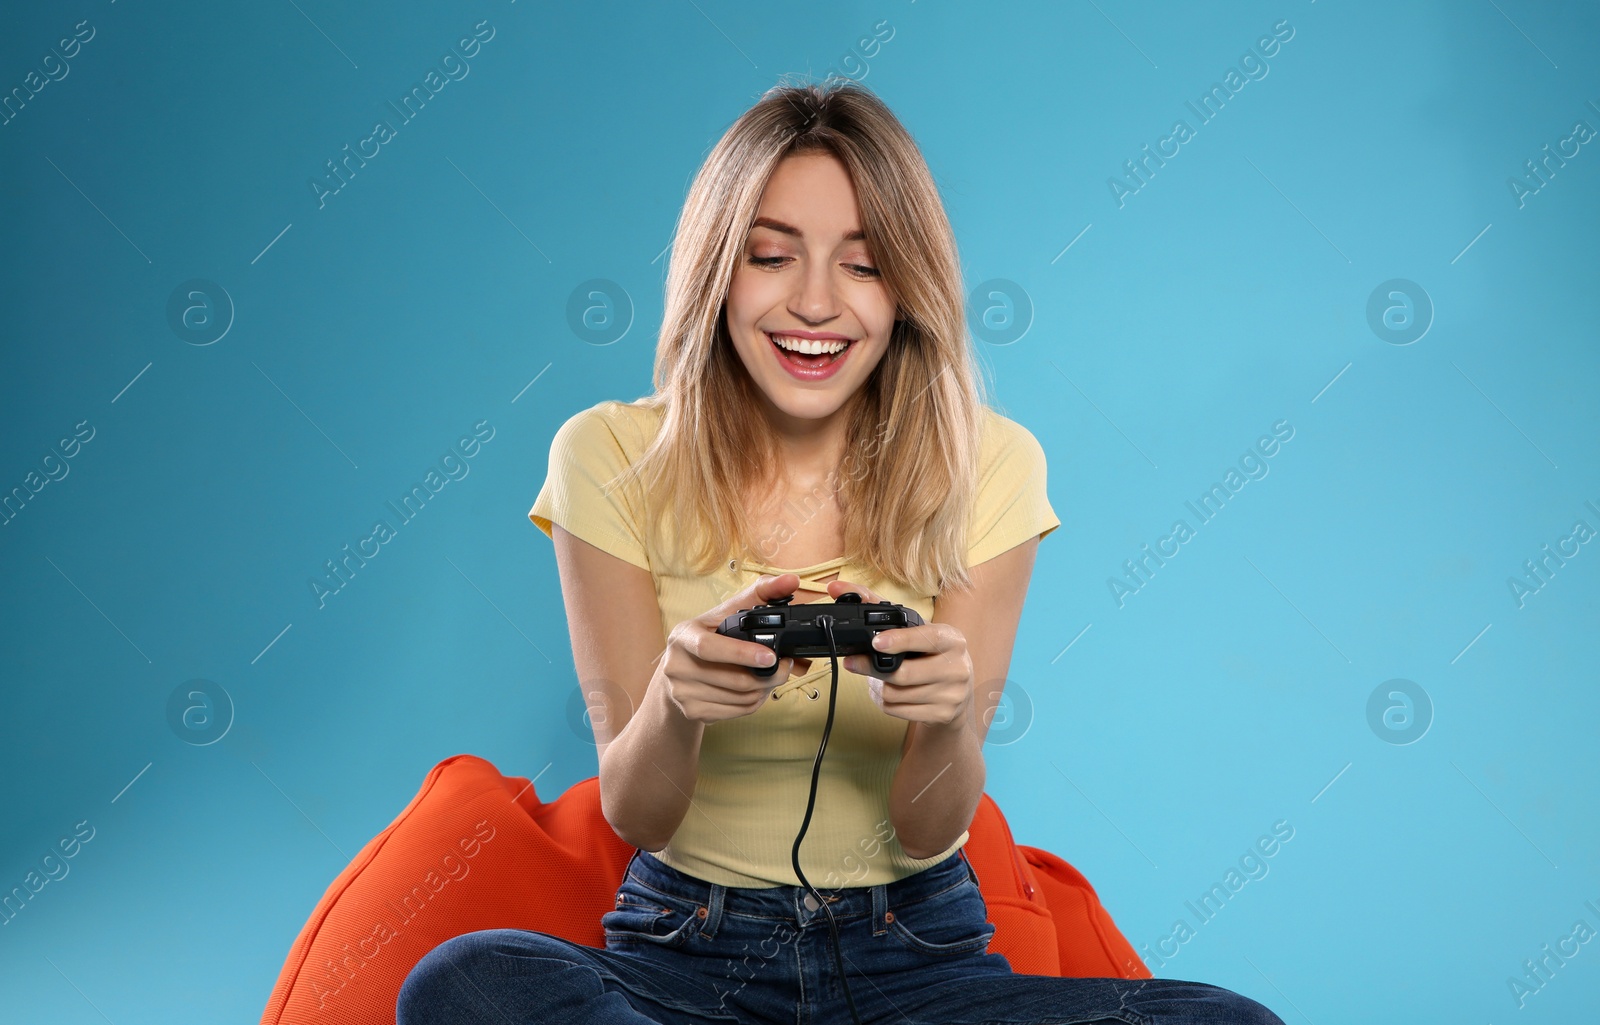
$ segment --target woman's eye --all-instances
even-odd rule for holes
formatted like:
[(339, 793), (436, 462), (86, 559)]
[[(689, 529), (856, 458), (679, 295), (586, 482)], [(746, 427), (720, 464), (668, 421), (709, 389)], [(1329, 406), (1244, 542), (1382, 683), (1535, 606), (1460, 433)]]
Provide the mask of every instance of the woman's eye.
[[(775, 267), (792, 258), (786, 256), (770, 256), (766, 257), (750, 255), (747, 260), (748, 264), (765, 267)], [(870, 266), (858, 264), (843, 264), (846, 268), (863, 277), (875, 278), (879, 276), (878, 269)]]

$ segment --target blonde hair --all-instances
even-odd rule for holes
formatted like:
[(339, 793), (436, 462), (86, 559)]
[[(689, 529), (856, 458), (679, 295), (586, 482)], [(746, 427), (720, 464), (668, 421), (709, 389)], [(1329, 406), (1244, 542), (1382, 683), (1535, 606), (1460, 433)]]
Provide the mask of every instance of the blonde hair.
[[(830, 78), (819, 84), (775, 86), (736, 120), (708, 155), (689, 189), (675, 231), (653, 374), (655, 393), (633, 403), (659, 410), (662, 429), (623, 476), (641, 486), (648, 527), (667, 556), (705, 574), (734, 554), (770, 561), (744, 507), (744, 496), (772, 481), (780, 458), (774, 437), (761, 430), (760, 396), (728, 336), (722, 307), (768, 181), (779, 162), (791, 154), (828, 152), (845, 165), (857, 193), (863, 231), (882, 278), (900, 305), (886, 354), (850, 402), (843, 464), (828, 480), (841, 510), (844, 552), (878, 581), (888, 577), (924, 595), (971, 585), (966, 560), (985, 405), (983, 379), (967, 332), (960, 267), (954, 236), (929, 168), (909, 133), (878, 96), (849, 79)], [(698, 539), (685, 552), (675, 539), (684, 536)]]

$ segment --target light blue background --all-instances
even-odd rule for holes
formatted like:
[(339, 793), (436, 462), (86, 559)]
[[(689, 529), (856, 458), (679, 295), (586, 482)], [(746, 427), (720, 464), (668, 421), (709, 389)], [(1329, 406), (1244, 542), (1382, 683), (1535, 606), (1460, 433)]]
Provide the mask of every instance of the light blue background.
[[(161, 5), (89, 1), (7, 6), (0, 35), (0, 88), (11, 91), (80, 20), (96, 29), (69, 67), (0, 128), (1, 489), (20, 486), (56, 441), (87, 419), (95, 436), (0, 534), (6, 594), (0, 888), (16, 886), (58, 838), (86, 819), (95, 836), (0, 934), (0, 1018), (58, 1023), (256, 1021), (300, 925), (346, 860), (398, 813), (439, 759), (471, 751), (553, 796), (595, 772), (594, 750), (566, 722), (575, 682), (552, 545), (526, 520), (556, 427), (578, 408), (647, 392), (669, 239), (687, 184), (709, 146), (780, 74), (864, 69), (844, 56), (860, 38), (893, 29), (864, 72), (921, 143), (955, 223), (968, 285), (1003, 278), (1031, 297), (1033, 317), (1020, 341), (979, 344), (1000, 408), (1043, 442), (1060, 530), (1042, 543), (1008, 683), (1009, 744), (988, 745), (988, 785), (1021, 842), (1057, 852), (1086, 873), (1129, 940), (1153, 956), (1180, 918), (1197, 932), (1156, 973), (1224, 985), (1266, 1002), (1288, 1022), (1573, 1023), (1600, 1015), (1600, 944), (1587, 944), (1519, 1009), (1506, 980), (1600, 907), (1599, 546), (1587, 544), (1519, 609), (1506, 582), (1581, 519), (1600, 529), (1597, 141), (1519, 205), (1507, 182), (1581, 120), (1600, 127), (1600, 20), (1592, 3), (948, 3), (372, 4)], [(480, 420), (496, 433), (456, 480), (321, 609), (308, 583)], [(1120, 608), (1107, 586), (1257, 439), (1281, 419), (1296, 431), (1268, 467)], [(321, 209), (307, 183), (483, 19), (496, 31), (475, 59)], [(236, 712), (221, 742), (195, 747), (168, 725), (168, 694), (197, 676), (226, 688)], [(1432, 296), (1433, 322), (1419, 342), (1391, 345), (1368, 326), (1367, 297), (1390, 278), (1410, 279)], [(167, 324), (168, 296), (192, 277), (225, 287), (237, 313), (220, 342), (193, 346)], [(567, 324), (568, 295), (594, 277), (626, 290), (636, 317), (615, 345), (586, 343)], [(1434, 708), (1426, 735), (1400, 747), (1368, 725), (1368, 695), (1395, 677), (1423, 687)], [(1199, 926), (1187, 908), (1280, 819), (1295, 835), (1214, 920)], [(1295, 29), (1268, 66), (1205, 125), (1186, 108), (1283, 18)], [(1106, 182), (1181, 117), (1196, 135), (1119, 208)]]

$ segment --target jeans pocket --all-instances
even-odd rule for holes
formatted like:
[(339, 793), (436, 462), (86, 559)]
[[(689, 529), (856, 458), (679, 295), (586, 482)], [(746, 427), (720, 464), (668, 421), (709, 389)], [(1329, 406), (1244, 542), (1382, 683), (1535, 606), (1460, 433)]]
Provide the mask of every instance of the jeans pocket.
[(939, 957), (984, 953), (996, 927), (987, 920), (986, 907), (977, 884), (968, 878), (944, 892), (907, 904), (889, 908), (888, 932), (905, 947), (916, 953)]
[(649, 891), (642, 891), (624, 884), (618, 892), (615, 907), (601, 916), (600, 923), (609, 946), (637, 942), (663, 947), (682, 947), (700, 924), (700, 916), (683, 901), (675, 898), (662, 898)]

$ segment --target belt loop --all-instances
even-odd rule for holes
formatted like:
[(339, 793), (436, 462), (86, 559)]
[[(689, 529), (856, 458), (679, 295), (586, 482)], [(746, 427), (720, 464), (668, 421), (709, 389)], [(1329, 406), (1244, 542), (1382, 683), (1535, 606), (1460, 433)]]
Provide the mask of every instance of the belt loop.
[(887, 908), (887, 884), (881, 883), (871, 886), (873, 936), (881, 936), (887, 932), (886, 912)]
[(961, 858), (966, 868), (967, 873), (973, 882), (980, 885), (975, 869), (972, 865), (970, 859), (966, 856), (964, 848), (958, 848), (957, 853)]
[(706, 905), (707, 909), (707, 915), (701, 925), (699, 932), (703, 935), (709, 937), (715, 937), (723, 910), (726, 891), (726, 886), (716, 883), (711, 883)]

